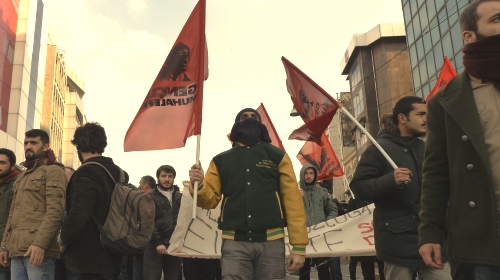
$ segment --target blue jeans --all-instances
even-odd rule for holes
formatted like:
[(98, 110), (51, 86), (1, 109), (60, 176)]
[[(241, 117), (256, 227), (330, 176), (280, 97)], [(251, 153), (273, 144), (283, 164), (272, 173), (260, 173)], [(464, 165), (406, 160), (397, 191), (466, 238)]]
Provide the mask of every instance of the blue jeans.
[(330, 268), (331, 280), (341, 280), (344, 278), (342, 277), (341, 268), (340, 257), (333, 257), (329, 259), (328, 263)]
[(139, 254), (141, 255), (135, 255), (133, 258), (133, 280), (142, 280), (143, 278), (143, 254)]
[(11, 278), (10, 271), (0, 271), (0, 280), (11, 280)]
[(487, 280), (500, 279), (500, 266), (479, 265), (477, 263), (473, 268), (475, 280)]
[(222, 276), (224, 280), (240, 280), (267, 279), (286, 280), (285, 263), (285, 247), (284, 240), (280, 239), (272, 241), (260, 242), (252, 242), (228, 240), (224, 239), (222, 242), (221, 255)]
[(11, 259), (11, 275), (12, 279), (21, 280), (53, 280), (55, 275), (55, 259), (45, 257), (41, 265), (34, 267), (29, 264), (30, 258), (29, 256), (27, 257), (16, 257)]

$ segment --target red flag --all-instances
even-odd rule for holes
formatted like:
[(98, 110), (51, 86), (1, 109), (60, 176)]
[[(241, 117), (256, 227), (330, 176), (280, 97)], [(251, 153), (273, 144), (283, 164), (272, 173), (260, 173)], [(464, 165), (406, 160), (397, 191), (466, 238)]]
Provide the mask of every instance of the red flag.
[(344, 172), (330, 143), (325, 133), (323, 133), (321, 138), (323, 145), (316, 144), (318, 143), (307, 141), (296, 156), (303, 165), (309, 163), (316, 167), (318, 171), (318, 180), (325, 179), (330, 179), (344, 175)]
[(436, 83), (434, 87), (427, 97), (425, 102), (428, 102), (432, 96), (447, 85), (449, 81), (451, 81), (457, 74), (450, 61), (446, 55), (440, 72)]
[(260, 114), (262, 123), (266, 126), (267, 129), (270, 137), (272, 141), (271, 144), (284, 151), (285, 151), (284, 147), (281, 140), (278, 135), (270, 118), (263, 104), (261, 102), (261, 105), (255, 110)]
[(124, 146), (125, 151), (138, 151), (168, 149), (184, 147), (187, 137), (201, 134), (202, 110), (203, 83), (208, 77), (208, 54), (205, 33), (205, 0), (200, 0), (193, 10), (166, 59), (129, 129), (125, 137)]
[(287, 89), (290, 95), (293, 103), (296, 109), (305, 123), (302, 127), (292, 132), (289, 139), (305, 140), (310, 141), (316, 141), (321, 145), (321, 136), (331, 122), (338, 108), (342, 106), (332, 97), (299, 69), (285, 58), (282, 56), (282, 61), (285, 67), (287, 78)]

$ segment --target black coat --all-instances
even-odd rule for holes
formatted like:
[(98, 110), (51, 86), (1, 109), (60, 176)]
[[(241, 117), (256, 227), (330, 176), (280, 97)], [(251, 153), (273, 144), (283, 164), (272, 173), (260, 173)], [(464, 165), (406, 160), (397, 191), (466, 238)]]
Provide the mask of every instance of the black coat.
[(375, 146), (371, 145), (362, 155), (351, 182), (350, 187), (358, 199), (373, 201), (376, 207), (373, 216), (376, 253), (381, 260), (404, 266), (419, 267), (424, 267), (425, 265), (418, 251), (418, 228), (419, 222), (418, 215), (420, 208), (421, 178), (424, 149), (424, 141), (419, 138), (400, 137), (398, 130), (393, 126), (392, 130), (382, 130), (379, 134), (377, 141), (392, 159), (398, 167), (404, 167), (410, 169), (413, 174), (408, 185), (397, 186), (394, 177), (394, 169)]
[[(96, 216), (99, 221), (103, 226), (109, 211), (111, 200), (111, 196), (115, 186), (102, 167), (95, 165), (86, 165), (79, 168), (73, 175), (68, 185), (66, 198), (67, 202), (67, 215), (64, 220), (63, 226), (61, 232), (61, 241), (66, 247), (66, 266), (73, 270), (83, 273), (104, 273), (117, 271), (120, 267), (121, 263), (121, 255), (116, 255), (103, 248), (100, 242), (100, 233), (92, 218), (92, 214)], [(97, 162), (105, 166), (118, 182), (120, 175), (119, 167), (114, 164), (111, 158), (100, 156), (88, 158), (85, 162)], [(128, 182), (128, 175), (126, 174), (126, 182)]]
[(170, 242), (170, 238), (174, 230), (177, 223), (177, 219), (179, 212), (181, 201), (182, 194), (179, 192), (179, 188), (174, 184), (174, 189), (172, 195), (172, 205), (170, 202), (158, 189), (158, 187), (151, 191), (149, 194), (153, 199), (155, 203), (155, 228), (151, 238), (151, 242), (155, 247), (164, 244), (167, 248)]

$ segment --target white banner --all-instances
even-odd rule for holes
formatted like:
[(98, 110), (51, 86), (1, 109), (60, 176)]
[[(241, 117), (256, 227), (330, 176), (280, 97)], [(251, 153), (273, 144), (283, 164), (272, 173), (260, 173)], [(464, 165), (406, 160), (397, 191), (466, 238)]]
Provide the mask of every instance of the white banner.
[[(306, 257), (357, 256), (370, 256), (375, 255), (373, 228), (373, 216), (374, 204), (365, 207), (308, 228), (309, 244), (306, 249)], [(193, 201), (188, 189), (184, 188), (181, 205), (176, 228), (171, 238), (168, 254), (184, 257), (215, 258), (221, 258), (221, 232), (217, 227), (217, 220), (220, 214), (220, 204), (216, 209), (208, 210), (197, 208), (196, 219), (192, 220), (192, 207)], [(285, 229), (286, 255), (291, 247), (288, 242), (288, 236)]]

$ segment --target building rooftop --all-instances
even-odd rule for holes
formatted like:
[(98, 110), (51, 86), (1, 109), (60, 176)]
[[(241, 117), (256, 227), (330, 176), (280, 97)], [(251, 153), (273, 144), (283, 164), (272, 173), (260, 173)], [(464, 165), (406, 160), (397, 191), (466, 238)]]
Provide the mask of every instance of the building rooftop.
[(406, 36), (404, 22), (398, 23), (382, 23), (373, 28), (365, 33), (360, 33), (354, 34), (349, 44), (342, 60), (341, 59), (340, 68), (342, 75), (347, 75), (348, 66), (350, 62), (351, 55), (355, 52), (356, 48), (369, 46), (375, 42), (383, 37), (395, 37)]
[(66, 65), (67, 83), (70, 91), (77, 91), (80, 97), (81, 99), (85, 93), (85, 85), (83, 81), (67, 66)]

